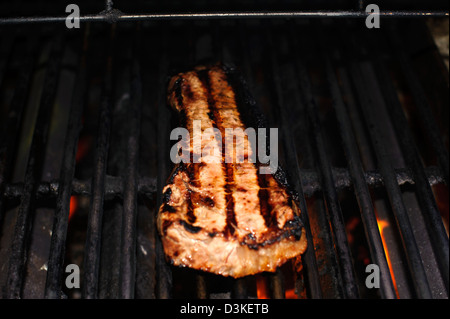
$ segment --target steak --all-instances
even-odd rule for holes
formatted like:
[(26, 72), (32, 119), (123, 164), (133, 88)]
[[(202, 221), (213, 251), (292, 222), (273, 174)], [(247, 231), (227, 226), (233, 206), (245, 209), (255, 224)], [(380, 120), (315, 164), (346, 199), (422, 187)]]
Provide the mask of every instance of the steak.
[[(244, 131), (247, 127), (243, 123), (242, 109), (247, 105), (238, 105), (235, 85), (230, 79), (230, 73), (226, 67), (219, 65), (209, 67), (198, 67), (192, 71), (179, 74), (171, 78), (168, 89), (168, 104), (178, 112), (191, 138), (187, 146), (191, 157), (198, 161), (182, 161), (176, 165), (163, 190), (163, 199), (158, 214), (157, 223), (166, 256), (172, 264), (237, 278), (266, 271), (272, 272), (286, 261), (303, 253), (307, 246), (305, 231), (300, 216), (300, 211), (294, 197), (285, 184), (280, 181), (276, 174), (261, 174), (258, 170), (262, 164), (257, 161), (250, 160), (256, 153), (256, 148)], [(239, 129), (231, 143), (234, 147), (243, 146), (243, 160), (225, 161), (226, 156), (230, 156), (230, 150), (225, 148), (226, 129)], [(215, 129), (222, 134), (210, 134), (210, 138), (195, 138), (196, 126), (203, 133), (208, 129)]]

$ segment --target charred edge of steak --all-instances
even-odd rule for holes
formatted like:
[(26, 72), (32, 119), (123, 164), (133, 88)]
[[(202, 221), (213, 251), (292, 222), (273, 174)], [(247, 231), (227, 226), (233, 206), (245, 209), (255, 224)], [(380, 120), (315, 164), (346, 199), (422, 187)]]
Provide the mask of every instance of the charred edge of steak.
[(173, 221), (169, 220), (165, 219), (167, 220), (164, 220), (161, 226), (161, 230), (163, 235), (166, 236), (167, 232), (167, 229), (172, 225)]
[(163, 193), (162, 201), (163, 203), (167, 203), (171, 200), (170, 199), (172, 193), (172, 189), (170, 188), (169, 188)]
[(179, 172), (181, 171), (185, 171), (187, 170), (186, 165), (184, 162), (180, 162), (179, 164), (175, 165), (175, 166), (172, 171), (169, 175), (168, 179), (166, 184), (173, 184), (174, 180), (174, 179)]
[[(183, 80), (182, 76), (181, 78), (180, 76), (175, 82), (172, 88), (173, 93), (174, 93), (176, 98), (179, 105), (182, 105), (183, 103), (182, 87), (181, 87)], [(171, 93), (172, 95), (172, 92), (169, 92), (169, 97)]]
[(301, 238), (302, 234), (303, 224), (300, 217), (296, 215), (293, 220), (287, 222), (283, 229), (276, 229), (273, 226), (267, 233), (274, 232), (277, 234), (272, 236), (265, 240), (259, 243), (256, 243), (254, 238), (251, 238), (251, 234), (240, 244), (244, 244), (251, 249), (257, 250), (259, 248), (274, 244), (286, 238), (293, 237), (298, 242)]

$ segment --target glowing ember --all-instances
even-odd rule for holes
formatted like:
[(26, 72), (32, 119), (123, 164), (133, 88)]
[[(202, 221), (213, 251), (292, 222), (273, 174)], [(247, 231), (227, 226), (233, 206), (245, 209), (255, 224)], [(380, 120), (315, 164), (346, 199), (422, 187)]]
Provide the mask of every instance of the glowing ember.
[(294, 289), (287, 289), (285, 293), (285, 298), (288, 299), (298, 299), (298, 298), (297, 294), (296, 294)]
[(70, 203), (69, 220), (69, 222), (75, 213), (77, 209), (78, 205), (78, 200), (76, 196), (71, 196)]
[(389, 269), (394, 287), (398, 298), (399, 295), (397, 290), (397, 286), (390, 257), (389, 254), (388, 248), (384, 234), (384, 232), (385, 228), (389, 227), (389, 223), (387, 221), (381, 220), (377, 217), (377, 222), (384, 250)]
[(257, 275), (256, 277), (257, 297), (259, 299), (268, 299), (270, 298), (267, 280), (268, 279), (261, 275)]
[[(94, 139), (90, 136), (80, 136), (77, 146), (77, 150), (75, 158), (77, 164), (84, 158), (85, 158), (87, 154), (91, 148), (93, 140)], [(69, 223), (71, 219), (74, 215), (78, 207), (78, 205), (79, 199), (75, 196), (71, 196), (70, 202), (69, 221)]]
[(81, 136), (78, 142), (76, 157), (76, 162), (79, 163), (86, 155), (91, 147), (92, 141), (92, 137), (87, 137)]

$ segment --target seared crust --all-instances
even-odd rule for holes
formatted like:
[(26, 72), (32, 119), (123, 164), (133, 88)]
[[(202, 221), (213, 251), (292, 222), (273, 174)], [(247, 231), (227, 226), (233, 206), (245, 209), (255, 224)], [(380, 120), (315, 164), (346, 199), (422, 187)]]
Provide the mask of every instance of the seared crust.
[[(233, 153), (225, 147), (225, 129), (245, 129), (236, 102), (235, 92), (227, 78), (227, 73), (222, 66), (215, 66), (210, 68), (200, 67), (191, 72), (181, 73), (171, 79), (169, 86), (168, 103), (179, 112), (191, 137), (189, 148), (192, 158), (200, 155), (214, 146), (223, 148), (221, 153), (208, 152), (208, 159), (200, 158), (200, 163), (181, 163), (176, 166), (163, 190), (163, 202), (159, 211), (157, 222), (166, 255), (174, 265), (188, 267), (236, 278), (265, 271), (273, 271), (288, 260), (303, 253), (307, 246), (305, 232), (300, 219), (300, 212), (297, 205), (284, 185), (280, 184), (271, 174), (258, 174), (258, 164), (250, 161), (255, 145), (251, 145), (246, 133), (238, 136), (233, 144), (244, 143), (244, 162), (230, 162), (224, 158)], [(194, 120), (200, 121), (201, 132), (213, 128), (219, 130), (224, 141), (217, 140), (215, 135), (206, 141), (195, 137)]]

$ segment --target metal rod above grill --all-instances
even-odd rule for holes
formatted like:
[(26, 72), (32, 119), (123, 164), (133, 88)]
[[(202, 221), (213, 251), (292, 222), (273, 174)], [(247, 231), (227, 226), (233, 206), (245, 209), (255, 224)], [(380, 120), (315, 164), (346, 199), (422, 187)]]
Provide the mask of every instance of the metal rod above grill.
[[(351, 11), (347, 10), (337, 11), (274, 11), (256, 12), (258, 11), (248, 12), (216, 12), (194, 13), (162, 13), (130, 14), (123, 13), (115, 9), (104, 11), (98, 14), (79, 16), (80, 22), (106, 22), (131, 21), (173, 20), (204, 19), (237, 19), (260, 18), (365, 18), (370, 15), (364, 11)], [(28, 17), (0, 18), (0, 25), (15, 24), (38, 23), (65, 23), (67, 16), (41, 16), (39, 17)], [(384, 18), (415, 17), (448, 17), (449, 13), (445, 11), (381, 11), (380, 16)]]

